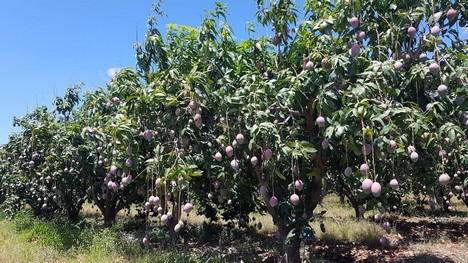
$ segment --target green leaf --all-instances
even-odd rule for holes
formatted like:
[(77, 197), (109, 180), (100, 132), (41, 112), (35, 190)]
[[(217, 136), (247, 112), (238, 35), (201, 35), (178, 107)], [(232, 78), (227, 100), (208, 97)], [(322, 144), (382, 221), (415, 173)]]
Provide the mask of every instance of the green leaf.
[(306, 174), (307, 176), (312, 177), (316, 177), (321, 178), (322, 176), (322, 171), (321, 173), (320, 169), (316, 168), (312, 168), (314, 169), (310, 172)]
[(283, 180), (285, 180), (286, 179), (283, 174), (282, 174), (277, 170), (275, 169), (274, 171), (277, 177)]
[(450, 129), (448, 133), (448, 137), (449, 137), (451, 143), (455, 142), (456, 138), (456, 134), (454, 129)]
[(199, 177), (203, 175), (202, 171), (198, 170), (196, 171), (195, 171), (191, 173), (191, 177)]
[(286, 239), (286, 243), (291, 243), (289, 242), (294, 241), (300, 238), (300, 234), (302, 234), (297, 230), (299, 229), (294, 228), (293, 229), (292, 228), (288, 234), (287, 233)]

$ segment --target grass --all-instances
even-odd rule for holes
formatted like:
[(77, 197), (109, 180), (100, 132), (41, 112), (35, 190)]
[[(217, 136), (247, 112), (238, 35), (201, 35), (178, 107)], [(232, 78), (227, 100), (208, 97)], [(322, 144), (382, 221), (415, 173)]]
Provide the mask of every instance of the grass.
[[(319, 231), (320, 227), (320, 222), (314, 221), (312, 224), (313, 228), (316, 229), (317, 236), (320, 240), (331, 243), (335, 243), (343, 241), (348, 241), (373, 246), (377, 246), (380, 244), (379, 239), (385, 233), (381, 226), (373, 222), (362, 220), (357, 221), (355, 215), (354, 209), (348, 204), (342, 204), (337, 195), (327, 195), (319, 208), (326, 211), (323, 221), (326, 230), (325, 232)], [(376, 213), (376, 211), (368, 211), (369, 215)]]
[(94, 220), (84, 220), (75, 225), (68, 223), (63, 219), (46, 220), (35, 218), (25, 213), (19, 215), (12, 220), (8, 220), (0, 216), (0, 262), (9, 262), (13, 263), (30, 262), (115, 262), (119, 263), (136, 262), (225, 262), (221, 257), (204, 255), (193, 251), (183, 251), (179, 249), (161, 248), (150, 249), (141, 245), (141, 233), (128, 233), (128, 237), (123, 235), (123, 229), (128, 223), (121, 223), (111, 228), (103, 228)]
[(326, 210), (325, 216), (330, 218), (343, 219), (349, 219), (354, 220), (355, 218), (355, 213), (353, 209), (349, 204), (345, 203), (341, 203), (341, 202), (338, 196), (334, 195), (326, 195), (324, 198), (323, 202), (319, 204), (320, 205), (316, 208), (316, 212), (324, 210), (325, 212)]
[(374, 246), (378, 246), (380, 237), (385, 233), (382, 228), (376, 224), (363, 221), (342, 221), (342, 222), (330, 220), (324, 220), (324, 223), (326, 230), (325, 232), (318, 231), (319, 227), (320, 227), (318, 222), (315, 222), (312, 224), (314, 229), (317, 229), (316, 233), (318, 239), (328, 243), (336, 243), (346, 241), (354, 242), (366, 245)]
[[(27, 213), (18, 214), (13, 220), (8, 220), (0, 214), (0, 262), (127, 262), (234, 262), (237, 254), (230, 254), (226, 252), (233, 247), (239, 250), (245, 250), (244, 254), (258, 255), (259, 247), (264, 251), (277, 252), (279, 242), (275, 241), (274, 234), (277, 230), (269, 215), (254, 215), (255, 219), (250, 222), (251, 228), (247, 229), (229, 228), (224, 227), (225, 222), (219, 221), (210, 225), (205, 217), (183, 214), (183, 220), (187, 222), (188, 230), (184, 236), (190, 243), (183, 245), (171, 246), (166, 232), (157, 228), (146, 233), (154, 241), (153, 246), (149, 248), (142, 245), (141, 240), (144, 235), (144, 224), (128, 216), (121, 212), (115, 225), (110, 228), (103, 228), (99, 213), (90, 205), (86, 205), (81, 213), (82, 219), (77, 223), (73, 224), (60, 217), (48, 220), (33, 217)], [(384, 233), (383, 229), (376, 223), (363, 220), (355, 221), (353, 209), (347, 204), (341, 203), (338, 197), (333, 195), (328, 195), (316, 210), (316, 214), (323, 210), (327, 211), (322, 218), (326, 231), (321, 233), (319, 218), (310, 224), (316, 233), (317, 240), (330, 244), (350, 241), (359, 244), (374, 246), (378, 245), (380, 236)], [(452, 241), (442, 233), (435, 240), (431, 240), (428, 235), (426, 240), (433, 244)], [(466, 216), (468, 209), (459, 204), (454, 202), (454, 206), (458, 211)], [(419, 220), (434, 220), (434, 216), (423, 215)], [(450, 222), (459, 217), (447, 217), (443, 220)], [(372, 215), (376, 211), (370, 211), (365, 214)], [(134, 214), (135, 209), (131, 209), (129, 214)], [(259, 221), (263, 228), (257, 228)], [(249, 258), (245, 258), (245, 262), (250, 262)], [(394, 218), (399, 215), (390, 215)], [(269, 242), (264, 241), (269, 238)]]
[(51, 246), (42, 245), (37, 242), (32, 242), (27, 240), (18, 233), (14, 222), (5, 220), (0, 220), (0, 262), (53, 262), (61, 257), (60, 251)]
[[(353, 208), (346, 204), (341, 203), (339, 199), (336, 195), (327, 195), (320, 206), (316, 208), (316, 213), (325, 210), (327, 210), (323, 218), (323, 222), (325, 226), (325, 232), (321, 232), (319, 220), (315, 220), (310, 224), (316, 233), (316, 237), (320, 240), (331, 243), (336, 243), (344, 241), (349, 241), (374, 246), (379, 245), (379, 239), (384, 234), (384, 230), (378, 225), (364, 220), (356, 221)], [(276, 233), (277, 229), (269, 215), (255, 215), (255, 221), (250, 224), (254, 226), (259, 222), (263, 223), (260, 232), (266, 234)]]

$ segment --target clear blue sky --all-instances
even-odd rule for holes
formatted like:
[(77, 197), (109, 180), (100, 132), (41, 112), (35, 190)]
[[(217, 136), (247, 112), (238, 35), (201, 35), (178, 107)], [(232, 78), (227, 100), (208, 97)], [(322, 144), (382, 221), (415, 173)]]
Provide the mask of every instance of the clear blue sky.
[[(4, 0), (0, 7), (0, 33), (2, 38), (0, 48), (0, 144), (7, 143), (8, 135), (14, 130), (12, 126), (13, 116), (22, 116), (36, 107), (42, 105), (50, 106), (56, 94), (62, 96), (69, 85), (84, 83), (86, 89), (102, 86), (109, 80), (108, 69), (135, 66), (133, 45), (137, 39), (141, 42), (146, 31), (146, 21), (154, 1), (150, 0), (82, 0), (77, 1), (65, 0)], [(215, 5), (213, 0), (164, 0), (162, 7), (167, 16), (158, 22), (160, 29), (165, 32), (165, 25), (170, 23), (199, 26), (204, 14), (204, 10), (213, 10)], [(255, 0), (222, 0), (228, 7), (229, 21), (239, 39), (245, 39), (245, 21), (254, 22), (256, 9)]]

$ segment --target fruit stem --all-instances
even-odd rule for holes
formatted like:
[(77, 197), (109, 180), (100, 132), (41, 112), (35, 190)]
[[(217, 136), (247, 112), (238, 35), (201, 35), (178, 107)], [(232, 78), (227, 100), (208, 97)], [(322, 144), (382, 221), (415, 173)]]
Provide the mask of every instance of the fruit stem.
[(371, 150), (372, 155), (373, 169), (373, 176), (374, 174), (373, 178), (375, 182), (377, 178), (376, 174), (375, 161), (375, 156), (373, 141), (373, 135), (371, 132), (371, 147), (372, 145)]
[(295, 189), (296, 189), (295, 185), (294, 174), (294, 158), (292, 153), (291, 156), (291, 171), (292, 183), (294, 187), (293, 188), (293, 193), (295, 193)]
[[(362, 131), (363, 141), (362, 145), (364, 148), (365, 142), (366, 144), (365, 135), (365, 128), (363, 119), (361, 116), (361, 121)], [(367, 163), (367, 158), (365, 153), (363, 151), (364, 163), (368, 164)]]
[[(445, 62), (448, 67), (450, 68), (453, 73), (456, 73), (455, 69), (452, 67), (448, 61), (444, 56), (436, 44), (435, 46), (436, 54), (440, 55)], [(461, 77), (461, 76), (459, 77), (460, 81), (464, 84), (462, 85), (467, 85), (468, 83), (468, 81), (464, 78)]]
[[(347, 144), (344, 145), (345, 149), (345, 153), (346, 161), (347, 166), (349, 166), (348, 152), (347, 148)], [(347, 142), (347, 139), (346, 140)]]

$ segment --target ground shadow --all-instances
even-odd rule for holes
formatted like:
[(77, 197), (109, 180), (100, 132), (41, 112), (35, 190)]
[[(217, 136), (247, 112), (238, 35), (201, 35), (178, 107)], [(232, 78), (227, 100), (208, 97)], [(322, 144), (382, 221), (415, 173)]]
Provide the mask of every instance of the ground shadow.
[(450, 239), (453, 242), (457, 242), (464, 237), (468, 235), (468, 223), (464, 222), (443, 222), (427, 221), (411, 222), (403, 220), (397, 223), (397, 232), (402, 234), (403, 239), (402, 241), (406, 243), (411, 242), (426, 242), (430, 238), (435, 238), (439, 237), (443, 235)]
[(434, 255), (428, 254), (419, 254), (421, 255), (412, 256), (394, 260), (394, 261), (391, 262), (400, 263), (448, 263), (456, 263), (452, 259), (444, 257), (439, 257)]

